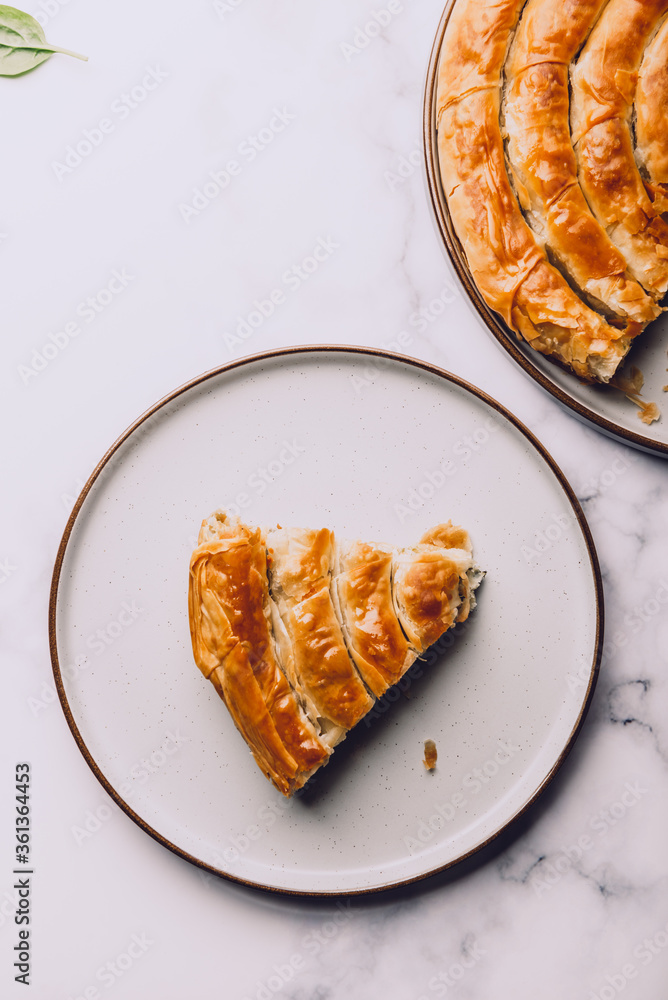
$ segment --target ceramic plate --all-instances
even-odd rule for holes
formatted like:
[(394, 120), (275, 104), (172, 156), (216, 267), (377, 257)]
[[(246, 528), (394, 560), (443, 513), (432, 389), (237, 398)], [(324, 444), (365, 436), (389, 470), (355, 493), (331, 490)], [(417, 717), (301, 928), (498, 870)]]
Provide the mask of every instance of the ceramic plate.
[(451, 1), (446, 7), (439, 25), (430, 60), (425, 91), (423, 129), (428, 185), (437, 225), (449, 257), (471, 301), (496, 340), (527, 374), (579, 417), (592, 423), (601, 431), (628, 444), (652, 453), (668, 456), (668, 396), (662, 391), (668, 380), (668, 314), (664, 314), (645, 331), (628, 357), (625, 371), (633, 365), (640, 369), (646, 381), (641, 394), (644, 400), (657, 402), (664, 416), (658, 421), (646, 426), (639, 420), (637, 408), (619, 391), (609, 387), (584, 385), (573, 375), (547, 360), (517, 338), (498, 315), (486, 305), (470, 273), (463, 249), (454, 230), (440, 178), (436, 126), (437, 73), (442, 41), (453, 5)]
[[(279, 891), (320, 894), (368, 892), (416, 880), (453, 864), (483, 846), (532, 802), (558, 768), (577, 734), (593, 689), (601, 647), (601, 588), (595, 553), (581, 509), (560, 471), (531, 434), (500, 405), (457, 378), (422, 362), (361, 348), (317, 347), (282, 350), (238, 361), (202, 376), (174, 392), (137, 421), (104, 456), (79, 497), (62, 540), (54, 573), (50, 612), (51, 646), (56, 683), (70, 727), (86, 760), (117, 803), (154, 838), (189, 860), (228, 878)], [(285, 801), (257, 768), (217, 694), (195, 667), (190, 646), (186, 598), (189, 560), (201, 519), (222, 504), (239, 511), (249, 523), (332, 527), (339, 535), (399, 545), (414, 543), (427, 528), (448, 518), (467, 527), (486, 577), (479, 591), (479, 607), (464, 626), (363, 720), (301, 796)], [(438, 765), (431, 774), (423, 766), (423, 743), (428, 737), (437, 743)]]

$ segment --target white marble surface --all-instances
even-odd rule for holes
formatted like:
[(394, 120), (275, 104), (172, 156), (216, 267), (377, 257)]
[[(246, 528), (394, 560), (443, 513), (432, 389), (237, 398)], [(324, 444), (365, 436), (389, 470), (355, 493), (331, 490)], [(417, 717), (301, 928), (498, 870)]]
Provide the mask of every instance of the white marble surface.
[[(527, 379), (495, 345), (456, 286), (433, 227), (419, 151), (423, 81), (441, 6), (436, 0), (388, 5), (347, 0), (334, 6), (253, 0), (191, 4), (44, 0), (27, 6), (42, 15), (50, 41), (90, 55), (88, 64), (57, 56), (24, 79), (0, 80), (4, 129), (1, 208), (3, 477), (0, 600), (3, 612), (2, 789), (0, 800), (0, 979), (3, 997), (23, 996), (24, 987), (13, 980), (13, 764), (28, 759), (33, 767), (34, 864), (31, 995), (38, 1000), (86, 998), (283, 998), (287, 1000), (436, 997), (593, 1000), (664, 1000), (668, 966), (666, 665), (668, 590), (666, 465), (585, 428)], [(508, 835), (455, 871), (406, 889), (336, 904), (264, 895), (204, 875), (148, 838), (112, 803), (84, 763), (53, 694), (46, 621), (52, 563), (74, 496), (104, 451), (136, 416), (175, 386), (231, 357), (310, 341), (392, 346), (450, 369), (491, 393), (524, 420), (555, 456), (584, 504), (599, 553), (606, 591), (606, 649), (594, 703), (576, 746), (549, 790)], [(272, 314), (244, 340), (238, 323), (276, 288), (284, 294)], [(58, 166), (87, 130), (98, 144), (67, 173)], [(225, 189), (207, 202), (194, 192), (234, 160)], [(302, 280), (295, 270), (321, 240), (328, 246), (316, 272)], [(41, 370), (37, 356), (49, 342), (63, 345)], [(80, 834), (95, 812), (104, 817), (89, 837)], [(364, 25), (388, 21), (377, 36)], [(255, 156), (248, 138), (260, 135)]]

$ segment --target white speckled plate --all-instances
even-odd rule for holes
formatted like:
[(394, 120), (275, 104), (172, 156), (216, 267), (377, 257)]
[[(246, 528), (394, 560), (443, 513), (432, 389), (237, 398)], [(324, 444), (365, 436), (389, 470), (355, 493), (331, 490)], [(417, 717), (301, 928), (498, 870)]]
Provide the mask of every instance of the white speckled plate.
[[(500, 405), (451, 375), (420, 362), (361, 348), (294, 348), (235, 362), (183, 386), (137, 421), (103, 457), (77, 502), (63, 538), (54, 571), (50, 612), (51, 646), (55, 677), (69, 724), (85, 758), (109, 793), (138, 824), (173, 851), (211, 871), (242, 882), (286, 892), (329, 894), (371, 891), (412, 881), (455, 863), (491, 840), (533, 801), (560, 765), (577, 734), (593, 690), (601, 648), (601, 587), (595, 552), (581, 510), (562, 474), (535, 439)], [(300, 797), (286, 802), (261, 774), (218, 697), (196, 668), (190, 647), (186, 603), (188, 562), (201, 519), (218, 506), (236, 504), (249, 522), (331, 527), (344, 536), (409, 545), (430, 525), (450, 518), (470, 530), (478, 562), (488, 571), (470, 622), (399, 691), (358, 727)], [(436, 740), (439, 765), (429, 774), (422, 764), (424, 739)]]
[(639, 338), (629, 355), (624, 368), (627, 372), (632, 364), (640, 369), (645, 379), (642, 395), (643, 400), (656, 402), (662, 412), (661, 420), (646, 426), (639, 418), (638, 409), (621, 392), (608, 386), (583, 384), (575, 375), (551, 362), (516, 336), (484, 301), (470, 273), (465, 254), (454, 229), (440, 178), (436, 121), (438, 66), (443, 38), (455, 0), (448, 0), (436, 34), (428, 70), (424, 101), (423, 132), (428, 184), (437, 226), (450, 259), (473, 305), (489, 330), (501, 346), (529, 376), (578, 417), (592, 424), (603, 433), (646, 452), (668, 457), (668, 395), (662, 390), (668, 381), (668, 312), (655, 320)]

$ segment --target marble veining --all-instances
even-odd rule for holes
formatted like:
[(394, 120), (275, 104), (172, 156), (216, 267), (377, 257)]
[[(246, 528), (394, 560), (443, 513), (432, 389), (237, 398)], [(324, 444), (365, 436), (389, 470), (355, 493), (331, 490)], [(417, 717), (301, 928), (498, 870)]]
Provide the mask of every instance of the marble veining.
[[(5, 996), (24, 995), (13, 979), (12, 768), (21, 759), (32, 763), (35, 870), (32, 998), (254, 1000), (415, 1000), (443, 996), (472, 1000), (666, 1000), (668, 986), (668, 686), (667, 465), (581, 424), (514, 366), (486, 332), (445, 259), (431, 215), (419, 146), (423, 83), (441, 2), (345, 0), (337, 5), (216, 0), (185, 9), (173, 2), (25, 3), (44, 19), (49, 40), (90, 54), (89, 64), (57, 59), (5, 87), (0, 263), (3, 279), (3, 530), (0, 545), (0, 602), (2, 606), (4, 813), (0, 835), (0, 933)], [(421, 883), (369, 897), (326, 901), (272, 896), (217, 880), (171, 854), (137, 828), (108, 797), (82, 760), (56, 700), (45, 632), (50, 575), (61, 534), (81, 485), (108, 446), (147, 406), (192, 376), (238, 356), (308, 341), (388, 346), (452, 370), (506, 404), (544, 443), (573, 485), (588, 518), (600, 560), (606, 599), (605, 648), (593, 704), (573, 750), (537, 804), (474, 859)], [(160, 86), (97, 145), (86, 139), (115, 100), (142, 80), (148, 68), (164, 73)], [(321, 238), (337, 246), (314, 270), (303, 263)], [(104, 294), (115, 270), (129, 276), (121, 292)], [(54, 170), (69, 154), (70, 173)], [(240, 169), (222, 175), (232, 159)]]

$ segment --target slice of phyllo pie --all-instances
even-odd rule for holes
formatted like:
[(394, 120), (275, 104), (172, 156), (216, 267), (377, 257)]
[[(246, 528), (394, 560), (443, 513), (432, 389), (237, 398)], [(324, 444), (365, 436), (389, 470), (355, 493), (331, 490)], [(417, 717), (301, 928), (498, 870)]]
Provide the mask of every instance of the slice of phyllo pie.
[(218, 691), (261, 770), (286, 797), (302, 786), (329, 758), (334, 748), (426, 649), (457, 622), (464, 621), (475, 604), (474, 592), (483, 575), (475, 565), (467, 532), (448, 523), (432, 528), (415, 547), (398, 549), (358, 541), (338, 543), (330, 529), (252, 528), (220, 509), (204, 521), (190, 565), (189, 614), (193, 651), (197, 665)]

